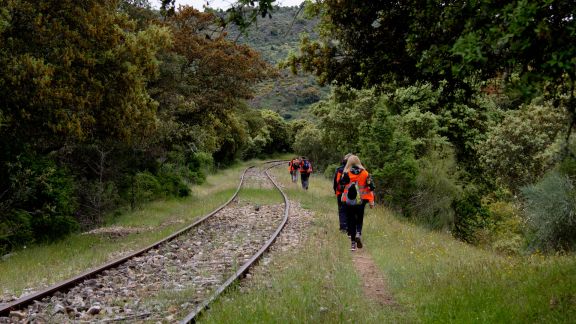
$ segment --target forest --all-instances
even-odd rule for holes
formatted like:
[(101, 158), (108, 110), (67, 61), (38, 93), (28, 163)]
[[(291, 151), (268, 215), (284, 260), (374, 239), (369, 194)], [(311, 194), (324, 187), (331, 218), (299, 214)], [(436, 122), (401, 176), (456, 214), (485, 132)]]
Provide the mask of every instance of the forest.
[(241, 160), (286, 151), (308, 156), (320, 171), (331, 177), (337, 162), (348, 152), (357, 153), (373, 176), (376, 185), (378, 203), (392, 209), (400, 217), (432, 229), (446, 231), (463, 241), (503, 253), (568, 252), (576, 246), (576, 160), (573, 128), (576, 123), (574, 89), (576, 78), (576, 2), (543, 0), (496, 1), (351, 1), (325, 0), (305, 1), (301, 14), (317, 23), (316, 34), (303, 34), (298, 47), (279, 63), (296, 74), (312, 73), (320, 86), (331, 86), (331, 93), (323, 100), (313, 87), (309, 118), (287, 122), (281, 114), (268, 109), (254, 110), (248, 103), (260, 83), (286, 73), (267, 62), (257, 51), (227, 34), (257, 28), (256, 21), (275, 20), (274, 0), (240, 1), (227, 11), (200, 11), (190, 7), (174, 7), (174, 1), (164, 0), (160, 10), (154, 10), (147, 0), (87, 0), (80, 3), (70, 0), (0, 0), (0, 255), (28, 244), (54, 241), (75, 231), (100, 225), (122, 208), (137, 208), (149, 200), (190, 195), (190, 184), (201, 183), (209, 171)]

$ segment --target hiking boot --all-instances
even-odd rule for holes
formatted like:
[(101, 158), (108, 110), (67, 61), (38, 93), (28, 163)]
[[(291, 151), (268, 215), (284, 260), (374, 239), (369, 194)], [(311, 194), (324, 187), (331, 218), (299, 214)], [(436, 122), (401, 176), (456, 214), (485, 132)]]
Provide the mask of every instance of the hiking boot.
[(351, 249), (350, 249), (351, 251), (355, 251), (357, 246), (355, 241), (352, 241), (351, 244)]
[(356, 242), (358, 248), (362, 248), (363, 246), (361, 239), (361, 237), (360, 233), (357, 233), (355, 238), (355, 242)]

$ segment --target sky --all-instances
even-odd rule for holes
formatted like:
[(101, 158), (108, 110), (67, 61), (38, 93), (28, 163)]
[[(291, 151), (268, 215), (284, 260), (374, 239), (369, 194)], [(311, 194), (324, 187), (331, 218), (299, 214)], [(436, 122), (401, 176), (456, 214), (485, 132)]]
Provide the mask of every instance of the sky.
[[(227, 8), (236, 1), (233, 0), (176, 0), (176, 8), (179, 5), (189, 5), (193, 7), (202, 11), (203, 5), (208, 3), (210, 7), (215, 8), (223, 9), (227, 9)], [(302, 0), (278, 0), (273, 4), (280, 6), (297, 6), (304, 1)], [(160, 5), (160, 0), (152, 0), (151, 2), (157, 9)]]

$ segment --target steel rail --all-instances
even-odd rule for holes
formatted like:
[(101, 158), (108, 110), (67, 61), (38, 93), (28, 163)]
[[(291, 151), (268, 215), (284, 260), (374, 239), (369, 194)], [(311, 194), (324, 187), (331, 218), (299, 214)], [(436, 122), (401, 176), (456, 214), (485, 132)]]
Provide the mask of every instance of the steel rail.
[(277, 190), (282, 194), (285, 204), (284, 217), (281, 223), (273, 234), (257, 252), (220, 286), (216, 289), (212, 295), (200, 304), (182, 320), (181, 319), (180, 324), (195, 323), (198, 316), (221, 294), (234, 282), (247, 273), (251, 266), (255, 264), (271, 246), (275, 241), (286, 224), (289, 216), (289, 201), (286, 194), (284, 192), (268, 172), (272, 168), (277, 166), (287, 161), (270, 161), (273, 162), (282, 162), (266, 169), (265, 173), (274, 185)]
[[(246, 172), (256, 166), (249, 166), (243, 172), (240, 181), (233, 196), (226, 202), (208, 214), (198, 219), (188, 226), (174, 233), (169, 236), (142, 249), (128, 255), (109, 262), (95, 268), (86, 271), (74, 277), (58, 283), (38, 292), (28, 295), (14, 301), (1, 306), (0, 309), (0, 317), (9, 316), (9, 311), (21, 309), (35, 301), (51, 295), (58, 291), (66, 291), (79, 283), (95, 276), (104, 271), (115, 267), (154, 248), (179, 236), (202, 223), (204, 221), (214, 215), (227, 206), (235, 199), (240, 191), (245, 179)], [(279, 162), (278, 160), (264, 162), (263, 164)]]

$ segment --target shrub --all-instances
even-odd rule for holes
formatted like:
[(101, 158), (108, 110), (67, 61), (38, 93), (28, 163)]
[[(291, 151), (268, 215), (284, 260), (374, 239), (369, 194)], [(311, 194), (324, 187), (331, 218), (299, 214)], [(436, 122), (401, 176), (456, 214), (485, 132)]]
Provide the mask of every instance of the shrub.
[(65, 168), (59, 166), (51, 159), (33, 154), (24, 154), (17, 157), (16, 161), (7, 164), (9, 177), (6, 181), (8, 189), (4, 194), (0, 208), (3, 216), (0, 220), (0, 250), (8, 251), (13, 248), (38, 241), (43, 242), (53, 241), (77, 229), (78, 224), (73, 215), (78, 206), (74, 193), (74, 183), (72, 177)]
[(162, 187), (160, 183), (156, 177), (149, 172), (145, 171), (146, 172), (140, 172), (135, 175), (134, 186), (134, 199), (137, 204), (150, 201), (161, 196), (162, 194)]
[(424, 158), (418, 161), (419, 170), (415, 182), (415, 190), (410, 200), (409, 208), (410, 214), (417, 222), (424, 224), (433, 229), (450, 229), (454, 222), (454, 212), (452, 204), (454, 200), (458, 198), (461, 192), (461, 188), (457, 183), (455, 171), (456, 171), (456, 163), (453, 154), (450, 152), (444, 156), (437, 154)]
[(78, 215), (79, 219), (78, 219), (84, 228), (88, 228), (102, 223), (107, 212), (117, 207), (122, 203), (115, 183), (111, 181), (103, 182), (96, 180), (89, 181), (87, 180), (81, 180), (78, 184), (78, 196), (80, 203), (80, 207)]
[(554, 156), (558, 149), (553, 145), (557, 138), (558, 133), (566, 127), (566, 117), (564, 113), (548, 105), (541, 105), (531, 104), (517, 111), (509, 111), (500, 124), (490, 129), (486, 140), (479, 145), (480, 161), (486, 172), (496, 178), (500, 184), (515, 191), (521, 186), (534, 182), (542, 176), (555, 162)]
[(490, 226), (490, 215), (488, 209), (482, 205), (480, 192), (475, 187), (467, 187), (464, 191), (461, 197), (453, 202), (452, 206), (455, 212), (454, 227), (452, 231), (453, 236), (468, 243), (477, 244), (480, 240), (478, 236), (483, 230)]
[(501, 253), (510, 254), (516, 254), (520, 253), (525, 243), (525, 240), (523, 235), (524, 227), (519, 208), (514, 203), (506, 201), (494, 201), (486, 204), (491, 220), (493, 224), (491, 227), (487, 243), (495, 250)]
[(550, 172), (539, 182), (533, 185), (526, 186), (521, 189), (524, 200), (526, 220), (533, 232), (532, 242), (535, 247), (544, 250), (563, 250), (574, 249), (576, 242), (576, 200), (574, 186), (568, 177), (555, 172)]
[(306, 156), (309, 160), (313, 162), (315, 170), (319, 171), (324, 169), (327, 162), (332, 159), (329, 159), (330, 153), (322, 141), (322, 132), (313, 125), (309, 125), (302, 129), (297, 135), (293, 146), (295, 151), (300, 155)]
[(372, 174), (376, 188), (375, 194), (391, 206), (398, 209), (405, 209), (414, 190), (418, 169), (416, 160), (414, 156), (414, 144), (409, 136), (396, 127), (396, 120), (389, 115), (386, 98), (382, 98), (376, 106), (374, 114), (369, 125), (365, 126), (361, 133), (360, 143), (362, 160)]
[(328, 179), (333, 180), (335, 172), (335, 170), (341, 165), (339, 164), (330, 164), (325, 168), (324, 173), (324, 177)]
[(191, 191), (188, 185), (185, 180), (186, 178), (190, 178), (189, 172), (190, 172), (188, 168), (181, 165), (176, 164), (172, 163), (164, 163), (161, 167), (157, 179), (161, 186), (161, 192), (162, 196), (167, 197), (173, 196), (180, 197), (184, 197), (189, 195)]
[(214, 172), (214, 161), (211, 155), (207, 153), (202, 152), (198, 152), (191, 155), (189, 159), (188, 166), (189, 172), (189, 179), (192, 183), (199, 184), (203, 183), (206, 179), (207, 174)]

